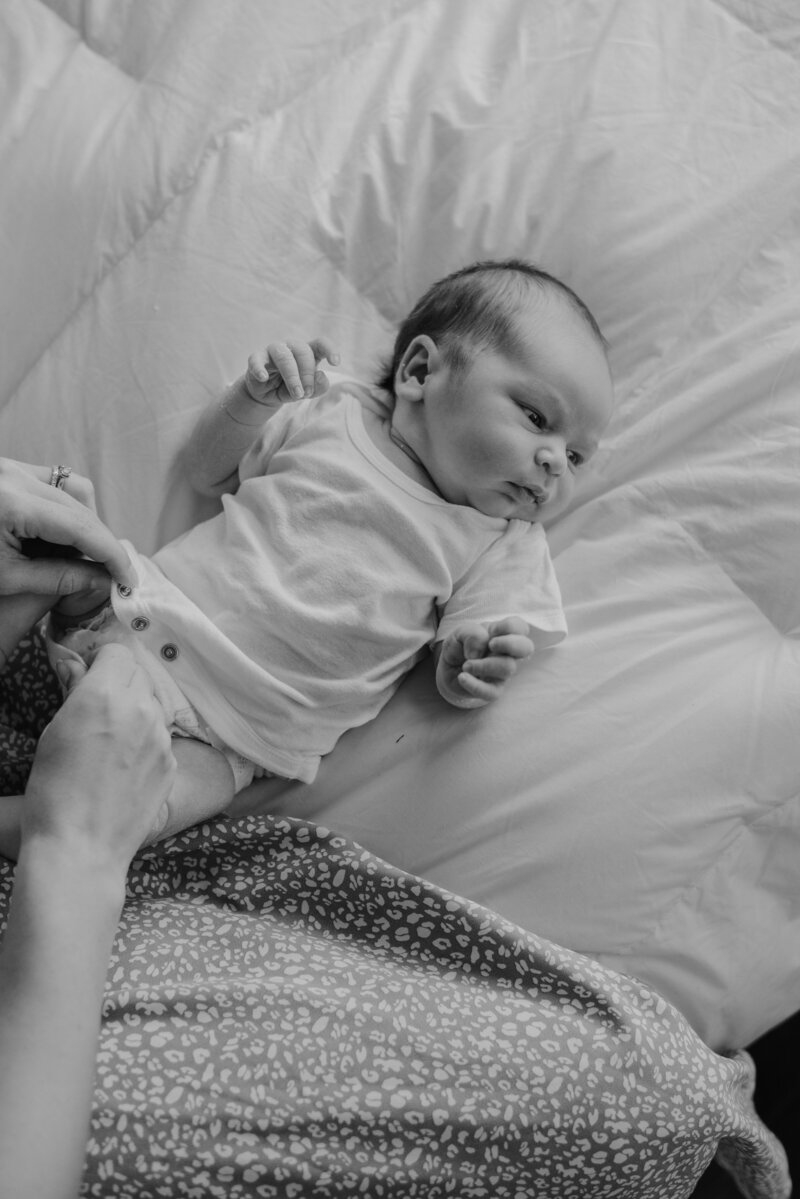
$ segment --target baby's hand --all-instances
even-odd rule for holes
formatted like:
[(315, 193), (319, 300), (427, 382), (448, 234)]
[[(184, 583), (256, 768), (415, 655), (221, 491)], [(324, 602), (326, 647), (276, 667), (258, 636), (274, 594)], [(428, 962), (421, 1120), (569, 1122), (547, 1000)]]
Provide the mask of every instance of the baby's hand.
[(466, 623), (447, 636), (441, 644), (437, 661), (436, 680), (439, 693), (454, 706), (465, 708), (480, 707), (496, 699), (509, 679), (515, 674), (518, 662), (531, 656), (534, 650), (527, 623), (519, 617), (509, 617), (485, 626), (475, 622)]
[(285, 342), (271, 343), (266, 349), (256, 351), (250, 356), (245, 377), (245, 386), (252, 399), (259, 403), (278, 403), (324, 393), (330, 385), (325, 374), (317, 369), (318, 363), (325, 359), (334, 366), (339, 364), (339, 355), (327, 339), (316, 339), (309, 343), (299, 342)]

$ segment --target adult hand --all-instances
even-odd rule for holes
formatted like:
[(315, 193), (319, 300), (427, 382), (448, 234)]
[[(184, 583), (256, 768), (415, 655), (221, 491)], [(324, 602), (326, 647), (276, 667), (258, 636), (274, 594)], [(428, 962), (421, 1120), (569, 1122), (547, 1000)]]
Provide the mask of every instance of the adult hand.
[[(0, 597), (33, 594), (43, 596), (61, 596), (96, 586), (111, 577), (132, 587), (136, 582), (128, 554), (95, 514), (93, 486), (89, 480), (73, 473), (62, 488), (49, 485), (50, 468), (0, 458)], [(79, 550), (87, 558), (29, 558), (23, 551), (24, 540), (38, 539)]]
[(45, 839), (91, 861), (99, 869), (109, 868), (112, 877), (123, 883), (129, 862), (146, 838), (162, 826), (167, 816), (166, 803), (174, 785), (176, 765), (163, 711), (154, 697), (151, 682), (125, 646), (102, 646), (88, 671), (72, 685), (65, 702), (42, 734), (25, 793), (21, 824), (22, 842)]
[[(95, 514), (93, 486), (88, 479), (71, 473), (64, 489), (49, 485), (50, 468), (0, 458), (0, 669), (22, 637), (61, 596), (109, 584), (109, 575), (130, 586), (135, 586), (136, 579), (126, 551)], [(65, 557), (30, 558), (24, 551), (28, 539), (39, 539), (65, 548)], [(66, 556), (71, 549), (88, 558)]]

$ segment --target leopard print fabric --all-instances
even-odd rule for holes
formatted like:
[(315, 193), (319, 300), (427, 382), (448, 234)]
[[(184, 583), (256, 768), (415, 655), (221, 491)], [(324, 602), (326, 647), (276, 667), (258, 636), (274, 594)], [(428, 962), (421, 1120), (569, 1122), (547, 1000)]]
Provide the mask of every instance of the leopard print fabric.
[[(140, 854), (129, 873), (127, 900), (110, 962), (97, 1061), (97, 1085), (81, 1196), (85, 1199), (348, 1199), (671, 1199), (687, 1199), (718, 1146), (749, 1199), (784, 1199), (790, 1193), (784, 1154), (752, 1109), (753, 1067), (747, 1055), (718, 1056), (699, 1040), (676, 1010), (646, 986), (510, 924), (492, 912), (406, 873), (319, 826), (261, 816), (202, 825)], [(0, 873), (0, 919), (10, 891), (10, 870)]]
[(58, 680), (49, 663), (43, 636), (38, 628), (21, 641), (0, 674), (0, 796), (20, 794), (24, 791), (39, 738), (44, 728), (62, 702), (62, 694)]

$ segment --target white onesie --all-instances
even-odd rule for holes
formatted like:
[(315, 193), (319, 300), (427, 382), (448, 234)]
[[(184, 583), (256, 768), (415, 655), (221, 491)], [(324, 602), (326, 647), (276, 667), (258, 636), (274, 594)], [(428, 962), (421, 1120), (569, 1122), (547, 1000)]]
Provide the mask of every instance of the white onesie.
[(271, 417), (239, 466), (239, 491), (222, 497), (223, 512), (190, 530), (147, 560), (126, 543), (140, 580), (129, 595), (117, 589), (111, 598), (116, 616), (148, 658), (152, 653), (160, 675), (168, 674), (218, 742), (272, 773), (309, 781), (343, 732), (374, 717), (427, 648), (465, 620), (490, 621), (517, 614), (529, 623), (535, 643), (554, 644), (567, 631), (558, 588), (542, 526), (492, 517), (446, 501), (409, 478), (381, 453), (365, 429), (362, 405), (388, 416), (387, 398), (382, 391), (351, 382), (335, 384), (324, 396), (286, 404)]

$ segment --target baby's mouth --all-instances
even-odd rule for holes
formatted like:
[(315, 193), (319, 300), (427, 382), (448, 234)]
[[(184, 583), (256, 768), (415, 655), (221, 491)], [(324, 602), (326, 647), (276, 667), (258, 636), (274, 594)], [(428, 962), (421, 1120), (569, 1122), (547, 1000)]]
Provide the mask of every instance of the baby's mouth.
[(547, 494), (544, 489), (534, 486), (530, 486), (518, 484), (513, 484), (519, 498), (525, 501), (533, 503), (537, 508), (546, 502)]

